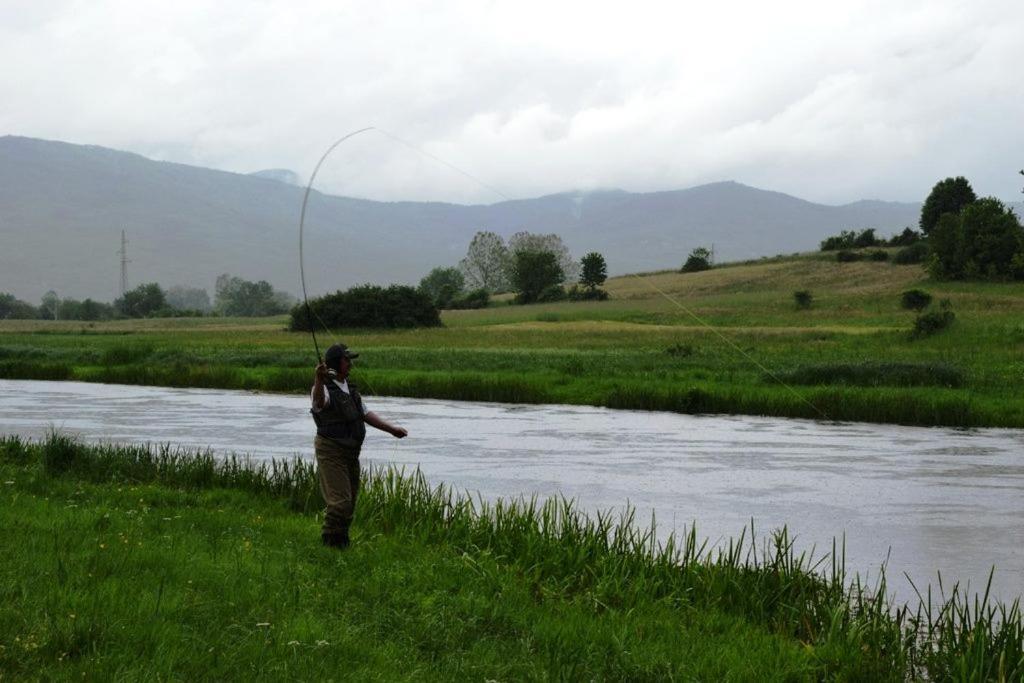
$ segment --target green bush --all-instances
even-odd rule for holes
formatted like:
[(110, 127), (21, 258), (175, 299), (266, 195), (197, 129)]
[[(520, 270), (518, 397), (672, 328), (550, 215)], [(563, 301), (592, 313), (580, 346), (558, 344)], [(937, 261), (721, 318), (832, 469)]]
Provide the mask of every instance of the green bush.
[(811, 308), (813, 301), (813, 294), (808, 290), (798, 290), (793, 293), (794, 300), (797, 308), (802, 310)]
[(911, 289), (903, 292), (901, 296), (901, 305), (903, 309), (920, 311), (927, 307), (932, 302), (932, 296), (928, 292), (918, 289)]
[(468, 292), (450, 301), (448, 307), (450, 309), (477, 309), (486, 308), (490, 302), (490, 292), (485, 288), (480, 288)]
[(836, 260), (841, 263), (858, 261), (862, 260), (862, 256), (860, 253), (847, 250), (839, 250), (836, 255)]
[(901, 265), (918, 264), (925, 262), (929, 253), (929, 249), (926, 241), (920, 240), (909, 245), (899, 250), (893, 258), (893, 263)]
[(328, 328), (392, 328), (435, 327), (441, 325), (439, 312), (429, 296), (413, 287), (400, 285), (393, 285), (386, 288), (367, 284), (310, 300), (309, 304), (312, 314), (312, 322), (304, 304), (298, 304), (291, 309), (289, 327), (290, 331), (309, 331), (312, 325), (318, 328), (322, 325)]
[(607, 291), (597, 287), (593, 288), (587, 287), (582, 288), (574, 285), (567, 292), (568, 299), (571, 301), (582, 301), (591, 300), (604, 301), (609, 299), (609, 295)]
[(710, 250), (703, 247), (699, 247), (692, 250), (687, 260), (681, 268), (681, 272), (686, 273), (703, 271), (711, 268), (711, 264), (710, 259), (711, 255)]
[(887, 261), (889, 258), (889, 253), (883, 250), (879, 249), (878, 250), (874, 250), (868, 253), (868, 258), (872, 261), (880, 262), (883, 261)]
[(544, 288), (538, 295), (536, 299), (537, 302), (553, 302), (565, 300), (567, 296), (565, 289), (559, 284), (553, 284)]
[(946, 329), (952, 324), (955, 319), (955, 313), (947, 308), (943, 308), (939, 310), (923, 313), (916, 318), (912, 332), (911, 337), (915, 339), (921, 338), (933, 335)]

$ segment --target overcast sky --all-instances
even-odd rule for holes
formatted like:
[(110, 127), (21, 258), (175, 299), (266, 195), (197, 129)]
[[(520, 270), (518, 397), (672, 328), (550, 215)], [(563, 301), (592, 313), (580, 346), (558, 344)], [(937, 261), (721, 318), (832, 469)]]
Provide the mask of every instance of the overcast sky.
[[(1017, 202), (1024, 179), (1016, 173), (1024, 164), (1024, 0), (833, 1), (595, 2), (318, 2), (81, 0), (0, 0), (0, 133), (107, 146), (155, 158), (242, 172), (282, 166), (306, 178), (331, 141), (364, 126), (379, 126), (514, 198), (601, 187), (653, 192), (727, 179), (832, 204), (867, 198), (920, 202), (937, 179), (966, 174), (978, 193)], [(501, 199), (495, 192), (373, 131), (343, 144), (328, 160), (317, 183), (322, 190), (377, 199), (424, 199), (487, 203)]]

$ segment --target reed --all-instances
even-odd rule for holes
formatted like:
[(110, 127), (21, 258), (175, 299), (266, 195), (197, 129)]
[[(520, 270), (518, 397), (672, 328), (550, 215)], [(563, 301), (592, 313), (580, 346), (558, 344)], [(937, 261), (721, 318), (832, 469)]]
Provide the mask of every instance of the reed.
[[(711, 548), (692, 529), (658, 543), (653, 520), (648, 528), (638, 524), (634, 513), (584, 515), (572, 501), (527, 499), (488, 501), (457, 493), (445, 485), (431, 486), (417, 470), (411, 473), (389, 468), (369, 471), (361, 497), (359, 522), (384, 534), (407, 533), (427, 544), (454, 548), (484, 578), (497, 566), (512, 566), (539, 599), (592, 602), (598, 612), (628, 610), (647, 599), (681, 610), (722, 610), (806, 644), (822, 673), (847, 680), (895, 680), (925, 677), (931, 680), (1019, 680), (1024, 674), (1024, 625), (1018, 601), (1008, 606), (990, 601), (988, 594), (971, 596), (957, 586), (934, 602), (929, 589), (916, 608), (888, 605), (884, 580), (872, 588), (846, 575), (842, 544), (821, 558), (797, 551), (786, 528), (761, 539), (753, 527), (722, 546)], [(167, 446), (89, 446), (57, 433), (38, 443), (8, 436), (0, 441), (0, 463), (39, 469), (45, 476), (94, 482), (151, 483), (186, 490), (235, 489), (252, 495), (283, 500), (290, 509), (307, 513), (321, 506), (313, 467), (303, 461), (254, 463), (243, 457), (216, 458), (209, 452), (180, 450)]]

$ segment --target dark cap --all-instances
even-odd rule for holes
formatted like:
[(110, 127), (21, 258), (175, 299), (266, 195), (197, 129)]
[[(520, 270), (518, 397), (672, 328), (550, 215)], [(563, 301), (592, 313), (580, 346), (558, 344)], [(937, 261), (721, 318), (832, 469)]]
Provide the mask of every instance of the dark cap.
[(342, 358), (346, 358), (353, 359), (358, 357), (359, 353), (353, 353), (346, 345), (338, 343), (331, 346), (325, 351), (324, 358), (324, 362), (329, 366), (337, 365)]

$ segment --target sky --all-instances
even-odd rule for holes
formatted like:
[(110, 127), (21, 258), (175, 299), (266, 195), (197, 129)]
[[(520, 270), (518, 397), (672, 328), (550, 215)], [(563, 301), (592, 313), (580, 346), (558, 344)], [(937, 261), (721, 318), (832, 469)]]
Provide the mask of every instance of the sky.
[(483, 203), (569, 191), (619, 188), (637, 192), (677, 189), (728, 179), (833, 205), (865, 199), (921, 202), (938, 179), (964, 174), (979, 194), (1019, 202), (1024, 169), (1024, 3), (1019, 0), (837, 1), (587, 2), (401, 2), (277, 1), (0, 0), (0, 133), (111, 147), (158, 159), (245, 173), (270, 168), (290, 168), (305, 182), (330, 143), (367, 125), (383, 129), (354, 136), (330, 154), (315, 182), (319, 190), (386, 201), (409, 199)]

